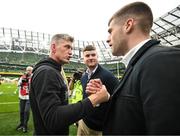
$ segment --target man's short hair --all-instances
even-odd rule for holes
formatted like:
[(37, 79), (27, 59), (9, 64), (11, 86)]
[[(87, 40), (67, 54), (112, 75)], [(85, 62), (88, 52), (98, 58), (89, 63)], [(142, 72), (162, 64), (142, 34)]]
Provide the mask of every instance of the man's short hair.
[(88, 51), (96, 50), (96, 47), (92, 45), (87, 45), (83, 50), (83, 52)]
[(151, 9), (146, 3), (142, 2), (134, 2), (132, 3), (131, 3), (118, 10), (110, 19), (108, 25), (110, 25), (111, 21), (114, 20), (115, 20), (115, 23), (117, 23), (121, 21), (122, 20), (124, 21), (129, 18), (133, 18), (137, 20), (138, 20), (138, 26), (141, 30), (142, 32), (149, 33), (153, 24), (153, 15)]
[(67, 41), (74, 42), (74, 37), (71, 36), (67, 34), (56, 34), (52, 37), (51, 42), (51, 43), (55, 41), (56, 42), (60, 41), (58, 40), (63, 40)]

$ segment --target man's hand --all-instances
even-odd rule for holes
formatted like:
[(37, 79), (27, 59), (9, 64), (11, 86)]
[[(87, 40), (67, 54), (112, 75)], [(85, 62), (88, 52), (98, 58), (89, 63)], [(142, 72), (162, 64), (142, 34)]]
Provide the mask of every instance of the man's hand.
[(99, 104), (105, 102), (109, 100), (110, 96), (110, 95), (107, 90), (105, 86), (103, 85), (102, 84), (101, 80), (99, 79), (94, 79), (92, 80), (88, 83), (87, 88), (86, 86), (87, 92), (91, 95), (87, 98), (89, 98), (94, 107)]
[(93, 94), (94, 94), (99, 90), (102, 88), (102, 83), (100, 79), (91, 79), (87, 85), (86, 89), (86, 93), (90, 95)]

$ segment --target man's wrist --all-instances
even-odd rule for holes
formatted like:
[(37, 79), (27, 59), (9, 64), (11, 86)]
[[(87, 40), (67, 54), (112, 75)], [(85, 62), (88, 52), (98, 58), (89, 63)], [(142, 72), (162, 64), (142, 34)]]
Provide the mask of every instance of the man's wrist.
[(97, 101), (96, 97), (94, 96), (96, 95), (91, 95), (87, 97), (90, 99), (90, 100), (94, 108), (98, 103), (97, 102)]

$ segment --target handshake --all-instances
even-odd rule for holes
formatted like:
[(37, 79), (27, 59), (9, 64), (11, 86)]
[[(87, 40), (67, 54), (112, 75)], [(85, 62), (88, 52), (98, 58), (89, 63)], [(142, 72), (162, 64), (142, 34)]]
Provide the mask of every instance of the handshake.
[(89, 98), (91, 102), (94, 107), (98, 106), (100, 103), (107, 102), (109, 100), (110, 96), (110, 95), (107, 90), (105, 86), (106, 85), (103, 85), (100, 79), (91, 79), (87, 85), (86, 89), (86, 93), (89, 94), (88, 98)]

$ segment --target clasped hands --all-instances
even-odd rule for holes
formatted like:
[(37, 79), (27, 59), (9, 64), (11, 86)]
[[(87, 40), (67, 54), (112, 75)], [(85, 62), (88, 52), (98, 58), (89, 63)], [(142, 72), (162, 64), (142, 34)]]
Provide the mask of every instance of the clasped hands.
[(89, 97), (88, 97), (93, 105), (94, 107), (101, 103), (108, 101), (110, 97), (110, 95), (107, 90), (105, 86), (106, 85), (103, 85), (100, 79), (91, 79), (87, 85), (86, 89), (86, 93), (89, 94)]

